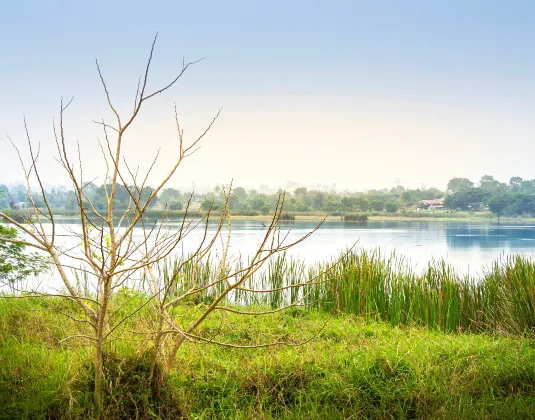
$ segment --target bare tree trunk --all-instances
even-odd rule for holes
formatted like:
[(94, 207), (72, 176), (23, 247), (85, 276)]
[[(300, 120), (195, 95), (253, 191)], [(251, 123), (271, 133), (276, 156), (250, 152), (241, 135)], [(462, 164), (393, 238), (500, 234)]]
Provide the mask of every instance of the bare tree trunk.
[(94, 396), (94, 400), (96, 415), (97, 418), (99, 418), (102, 410), (101, 386), (101, 382), (103, 374), (103, 355), (102, 348), (103, 346), (102, 337), (101, 335), (99, 340), (98, 338), (95, 348), (95, 373)]
[(104, 279), (104, 291), (98, 317), (96, 332), (95, 357), (95, 373), (94, 396), (94, 401), (96, 409), (97, 417), (100, 416), (102, 409), (102, 388), (103, 366), (103, 351), (106, 329), (107, 331), (107, 308), (109, 303), (110, 293), (110, 285), (109, 279)]
[(185, 335), (181, 335), (176, 339), (167, 358), (164, 369), (164, 375), (168, 375), (173, 366), (176, 356), (176, 355), (178, 351), (185, 339)]
[(153, 379), (155, 370), (158, 363), (159, 358), (159, 354), (163, 336), (163, 324), (164, 316), (163, 311), (160, 311), (158, 326), (157, 333), (154, 343), (153, 353), (152, 357), (151, 366), (149, 372), (149, 378), (148, 380), (151, 384)]

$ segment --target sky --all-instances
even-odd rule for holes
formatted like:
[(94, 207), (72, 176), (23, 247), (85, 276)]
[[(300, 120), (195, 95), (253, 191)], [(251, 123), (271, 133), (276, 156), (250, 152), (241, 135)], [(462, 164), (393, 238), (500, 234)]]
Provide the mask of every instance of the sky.
[(168, 171), (178, 154), (178, 138), (173, 114), (176, 103), (186, 143), (201, 134), (222, 106), (221, 115), (203, 140), (201, 149), (183, 163), (169, 186), (213, 185), (231, 182), (248, 187), (268, 186), (327, 185), (350, 191), (396, 186), (445, 188), (449, 179), (458, 175), (476, 181), (485, 173), (507, 182), (511, 176), (535, 179), (535, 1), (452, 0), (445, 1), (250, 1), (97, 1), (28, 1), (0, 2), (0, 183), (14, 183), (24, 179), (12, 140), (27, 161), (24, 115), (33, 145), (40, 144), (39, 170), (46, 184), (69, 184), (56, 159), (52, 122), (58, 115), (61, 97), (75, 99), (64, 117), (69, 153), (76, 157), (79, 143), (85, 179), (102, 179), (105, 165), (97, 142), (103, 138), (102, 129), (93, 120), (114, 123), (94, 62), (98, 59), (113, 102), (125, 117), (131, 112), (139, 76), (143, 73), (153, 37), (159, 32), (147, 90), (157, 90), (175, 77), (185, 62), (206, 58), (190, 68), (171, 89), (145, 103), (138, 118), (125, 134), (124, 151), (129, 167), (147, 170), (160, 149), (149, 183), (156, 184)]

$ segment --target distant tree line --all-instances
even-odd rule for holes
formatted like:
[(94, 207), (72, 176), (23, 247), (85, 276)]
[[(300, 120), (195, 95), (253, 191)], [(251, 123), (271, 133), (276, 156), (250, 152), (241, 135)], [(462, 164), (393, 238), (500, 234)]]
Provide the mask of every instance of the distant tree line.
[[(302, 187), (286, 193), (285, 204), (285, 212), (322, 212), (326, 213), (383, 212), (394, 213), (404, 210), (413, 210), (421, 206), (425, 200), (444, 198), (444, 208), (451, 211), (490, 211), (499, 216), (535, 216), (535, 180), (525, 180), (516, 176), (511, 178), (508, 184), (500, 182), (490, 175), (483, 175), (477, 185), (468, 178), (457, 177), (450, 180), (445, 191), (434, 188), (409, 189), (399, 186), (390, 189), (370, 190), (366, 192), (330, 192)], [(170, 188), (165, 188), (151, 204), (151, 208), (175, 210), (183, 210), (189, 202), (200, 204), (201, 210), (218, 209), (224, 202), (222, 187), (216, 187), (213, 191), (201, 194)], [(259, 192), (254, 189), (247, 190), (242, 187), (234, 187), (229, 199), (229, 209), (267, 215), (275, 208), (280, 191), (271, 194)], [(0, 208), (20, 206), (27, 202), (27, 189), (20, 185), (8, 186), (0, 184)], [(49, 203), (54, 209), (77, 209), (74, 192), (63, 188), (51, 188), (47, 191)], [(84, 188), (87, 197), (91, 199), (98, 210), (105, 210), (106, 200), (106, 186), (89, 183)], [(116, 196), (117, 208), (127, 209), (130, 196), (129, 192), (133, 187), (118, 184)], [(148, 197), (153, 189), (149, 187), (145, 187), (141, 198)], [(34, 198), (39, 203), (40, 194), (33, 191)]]
[[(0, 208), (16, 208), (20, 209), (30, 204), (26, 187), (19, 185), (9, 187), (0, 183)], [(73, 191), (63, 188), (51, 188), (46, 192), (48, 203), (51, 208), (69, 210), (77, 209), (76, 196)], [(111, 187), (109, 184), (97, 186), (93, 182), (84, 186), (84, 191), (86, 196), (93, 204), (97, 210), (102, 211), (106, 209), (106, 188), (109, 192)], [(125, 209), (128, 207), (130, 195), (129, 191), (134, 192), (134, 187), (117, 184), (115, 196), (116, 197), (117, 209)], [(32, 192), (33, 199), (38, 207), (44, 207), (45, 205), (41, 192), (37, 190)], [(153, 190), (151, 187), (145, 187), (142, 193), (141, 202), (148, 197)], [(148, 207), (152, 207), (157, 203), (152, 201)]]
[(529, 216), (531, 217), (535, 215), (535, 180), (524, 180), (517, 176), (511, 177), (509, 183), (504, 183), (500, 182), (490, 175), (483, 175), (477, 186), (467, 178), (454, 178), (449, 181), (447, 187), (447, 195), (445, 201), (445, 207), (454, 210), (474, 211), (489, 210), (498, 216)]
[[(371, 190), (364, 193), (329, 192), (301, 187), (285, 194), (285, 212), (387, 212), (394, 213), (401, 209), (413, 207), (423, 200), (439, 198), (443, 197), (445, 193), (435, 188), (409, 189), (399, 186), (391, 189)], [(173, 188), (165, 188), (151, 204), (152, 208), (175, 210), (183, 210), (188, 202), (199, 203), (202, 210), (217, 209), (224, 203), (223, 191), (217, 186), (213, 191), (202, 194), (180, 191)], [(268, 215), (276, 206), (280, 191), (271, 194), (258, 192), (256, 189), (246, 190), (242, 187), (234, 187), (229, 199), (230, 210), (250, 211)], [(20, 185), (8, 187), (0, 183), (0, 190), (5, 192), (0, 201), (0, 208), (11, 207), (23, 207), (28, 201), (26, 188)], [(63, 188), (50, 188), (47, 192), (47, 197), (52, 208), (69, 210), (77, 208), (74, 192)], [(106, 203), (106, 186), (90, 183), (84, 187), (85, 193), (98, 210), (104, 210)], [(134, 187), (118, 185), (116, 196), (117, 208), (127, 209), (130, 196), (128, 189)], [(33, 196), (38, 205), (44, 205), (38, 191), (33, 191)], [(153, 190), (146, 186), (141, 197), (148, 196)]]

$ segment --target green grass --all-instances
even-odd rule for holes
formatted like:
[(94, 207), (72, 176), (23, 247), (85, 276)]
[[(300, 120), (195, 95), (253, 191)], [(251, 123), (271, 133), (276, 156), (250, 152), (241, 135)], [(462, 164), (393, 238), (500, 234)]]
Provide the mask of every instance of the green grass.
[[(156, 372), (156, 389), (148, 380), (151, 350), (150, 332), (155, 330), (157, 316), (149, 304), (116, 329), (105, 351), (105, 418), (289, 418), (363, 418), (382, 419), (399, 418), (428, 419), (535, 418), (535, 266), (532, 260), (518, 256), (497, 261), (481, 276), (473, 279), (460, 275), (443, 261), (432, 262), (423, 272), (415, 272), (402, 257), (358, 250), (326, 263), (307, 268), (303, 262), (280, 254), (245, 285), (250, 288), (276, 288), (298, 285), (310, 279), (314, 284), (265, 294), (239, 290), (221, 304), (261, 311), (290, 304), (303, 305), (265, 316), (247, 316), (216, 310), (194, 333), (207, 339), (241, 346), (284, 341), (290, 345), (241, 350), (206, 344), (185, 343), (169, 377)], [(92, 334), (87, 324), (73, 321), (82, 315), (74, 303), (56, 298), (5, 298), (0, 300), (0, 419), (25, 418), (89, 418), (92, 413), (92, 351), (88, 342), (78, 338), (63, 340), (75, 334)], [(203, 295), (186, 299), (170, 313), (182, 327), (198, 317), (219, 292), (210, 287)], [(122, 319), (146, 302), (147, 295), (124, 288), (114, 296), (110, 305), (110, 322)], [(208, 284), (220, 268), (216, 261), (209, 259), (195, 271), (197, 286)], [(172, 294), (188, 289), (192, 264), (185, 266)], [(178, 261), (169, 260), (159, 267), (159, 275), (166, 280)]]
[(465, 331), (474, 332), (481, 331), (532, 335), (535, 331), (535, 263), (530, 259), (519, 256), (510, 257), (497, 261), (480, 276), (476, 278), (459, 275), (454, 269), (443, 261), (431, 262), (423, 273), (417, 273), (400, 257), (395, 254), (385, 257), (378, 251), (351, 252), (341, 260), (319, 265), (311, 272), (314, 277), (323, 272), (320, 283), (307, 289), (304, 301), (307, 307), (329, 311), (337, 311), (362, 316), (367, 319), (384, 321), (393, 325), (422, 326), (447, 332)]
[[(197, 333), (202, 336), (240, 345), (285, 340), (295, 344), (311, 339), (306, 345), (239, 350), (204, 344), (187, 344), (182, 348), (170, 377), (163, 382), (158, 395), (152, 393), (146, 382), (150, 342), (141, 340), (132, 331), (142, 329), (151, 322), (150, 309), (145, 310), (125, 324), (108, 347), (105, 360), (107, 377), (105, 418), (176, 418), (207, 419), (211, 418), (252, 419), (263, 418), (310, 419), (365, 418), (380, 419), (403, 418), (455, 419), (532, 418), (535, 407), (535, 345), (531, 338), (481, 334), (450, 334), (417, 327), (397, 327), (351, 315), (331, 315), (324, 312), (293, 308), (288, 311), (260, 317), (248, 317), (220, 312), (213, 314)], [(60, 341), (63, 337), (80, 332), (81, 326), (57, 312), (77, 313), (69, 303), (55, 299), (0, 300), (0, 418), (87, 418), (91, 412), (91, 354), (86, 342), (79, 340)], [(114, 298), (114, 307), (126, 312), (132, 309), (124, 306), (143, 298), (131, 293), (122, 293)], [(191, 303), (174, 309), (177, 319), (193, 317), (204, 305)]]
[[(518, 256), (509, 257), (496, 261), (479, 277), (461, 275), (444, 261), (432, 261), (424, 270), (417, 272), (398, 254), (385, 255), (378, 250), (358, 250), (345, 253), (329, 262), (307, 268), (304, 262), (282, 254), (270, 260), (264, 270), (246, 282), (244, 289), (280, 289), (273, 293), (261, 293), (238, 289), (225, 300), (226, 304), (249, 306), (258, 305), (274, 308), (280, 308), (290, 304), (331, 313), (346, 313), (360, 316), (367, 320), (383, 321), (395, 326), (422, 326), (446, 332), (482, 332), (532, 335), (535, 331), (535, 262), (529, 258)], [(209, 258), (197, 271), (196, 280), (200, 286), (210, 284), (220, 266)], [(177, 287), (178, 292), (187, 290), (191, 287), (190, 280), (191, 265), (186, 265)], [(209, 288), (203, 295), (195, 298), (197, 302), (211, 302), (220, 291), (216, 288)], [(168, 261), (160, 267), (161, 278), (168, 278), (172, 268), (178, 265), (179, 261)], [(238, 261), (236, 269), (245, 263)], [(307, 286), (297, 287), (308, 282)]]

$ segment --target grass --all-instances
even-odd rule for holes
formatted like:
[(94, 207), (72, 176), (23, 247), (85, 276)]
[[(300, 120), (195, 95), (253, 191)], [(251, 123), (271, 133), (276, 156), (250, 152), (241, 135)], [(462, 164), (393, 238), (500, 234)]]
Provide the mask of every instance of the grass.
[[(181, 349), (173, 371), (167, 378), (157, 371), (156, 389), (148, 380), (151, 350), (150, 332), (155, 328), (156, 316), (149, 304), (116, 329), (105, 353), (105, 418), (231, 418), (235, 419), (280, 418), (466, 419), (535, 418), (535, 266), (529, 258), (513, 257), (496, 262), (479, 278), (462, 277), (441, 260), (430, 264), (422, 273), (415, 273), (402, 257), (393, 254), (385, 257), (378, 251), (349, 252), (342, 258), (312, 267), (281, 254), (246, 285), (276, 288), (312, 280), (314, 284), (269, 294), (240, 291), (230, 296), (224, 304), (246, 306), (251, 312), (293, 304), (305, 305), (263, 316), (247, 316), (216, 310), (195, 333), (208, 340), (244, 345), (284, 341), (290, 345), (241, 350), (206, 344), (186, 343)], [(89, 418), (92, 413), (92, 353), (89, 343), (79, 338), (64, 340), (68, 336), (91, 333), (87, 325), (73, 320), (81, 315), (72, 302), (55, 298), (12, 299), (0, 299), (0, 419), (25, 418)], [(208, 289), (205, 295), (185, 301), (174, 308), (171, 315), (184, 326), (197, 317), (214, 298), (217, 290)], [(147, 298), (141, 293), (124, 288), (113, 297), (109, 315), (118, 319), (134, 312)], [(208, 283), (220, 266), (209, 259), (197, 272), (198, 285)], [(178, 289), (187, 288), (188, 274), (194, 267), (186, 265)], [(167, 261), (158, 272), (164, 279), (177, 261)]]
[[(262, 317), (240, 317), (236, 314), (218, 313), (209, 319), (198, 334), (241, 344), (274, 341), (283, 337), (295, 343), (316, 337), (305, 346), (239, 350), (207, 345), (188, 344), (181, 350), (175, 369), (163, 385), (158, 397), (153, 396), (144, 382), (149, 344), (128, 331), (145, 323), (150, 315), (146, 312), (128, 323), (108, 349), (105, 363), (108, 376), (106, 396), (107, 406), (106, 418), (231, 418), (236, 419), (279, 418), (296, 419), (379, 418), (449, 418), (532, 418), (535, 407), (535, 347), (532, 339), (474, 334), (447, 334), (422, 328), (395, 327), (349, 315), (334, 315), (297, 308)], [(90, 355), (83, 341), (59, 342), (62, 338), (77, 331), (76, 323), (58, 314), (55, 310), (69, 310), (69, 305), (56, 299), (36, 299), (13, 302), (7, 299), (0, 302), (0, 418), (85, 418), (91, 411), (91, 378)], [(177, 308), (176, 316), (186, 316), (200, 308), (189, 306)], [(117, 306), (125, 296), (117, 296)]]
[[(398, 254), (384, 255), (377, 249), (351, 251), (329, 262), (307, 267), (304, 262), (282, 254), (268, 262), (266, 269), (253, 277), (245, 285), (245, 289), (277, 289), (290, 286), (287, 290), (278, 290), (273, 293), (238, 291), (226, 298), (226, 304), (249, 306), (259, 305), (274, 308), (298, 304), (310, 309), (357, 315), (369, 320), (382, 321), (395, 326), (421, 326), (446, 332), (482, 332), (532, 335), (535, 331), (535, 262), (528, 258), (519, 256), (510, 257), (496, 261), (479, 278), (461, 275), (444, 261), (432, 261), (422, 272), (417, 272)], [(199, 268), (197, 281), (203, 286), (210, 283), (219, 267), (216, 262), (209, 260)], [(192, 266), (186, 265), (182, 282), (177, 285), (180, 290), (187, 290), (192, 286), (187, 282)], [(195, 299), (208, 303), (219, 293), (215, 288), (209, 288), (204, 295)], [(161, 276), (166, 279), (173, 266), (177, 266), (179, 261), (170, 261), (161, 267)], [(304, 288), (296, 286), (308, 283)]]
[(395, 254), (385, 257), (378, 251), (350, 253), (340, 261), (314, 267), (313, 276), (326, 271), (320, 283), (309, 288), (305, 301), (307, 307), (330, 311), (334, 310), (387, 322), (393, 325), (422, 326), (447, 332), (463, 331), (474, 332), (481, 331), (532, 335), (535, 331), (535, 264), (531, 259), (519, 256), (510, 257), (497, 261), (478, 278), (463, 277), (443, 261), (432, 262), (422, 273), (416, 273), (403, 259)]
[(363, 213), (353, 213), (345, 215), (344, 214), (343, 221), (346, 222), (367, 222), (368, 220), (368, 215)]

